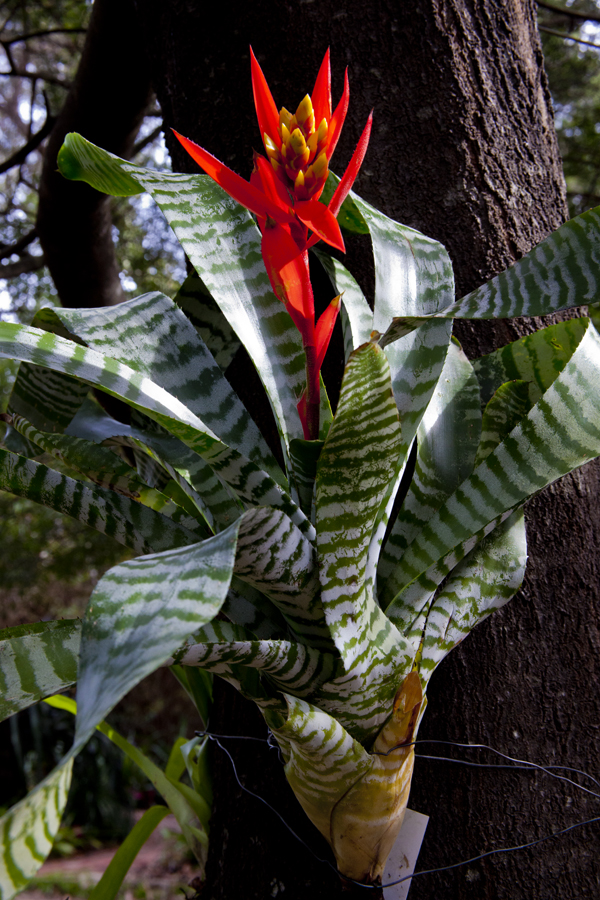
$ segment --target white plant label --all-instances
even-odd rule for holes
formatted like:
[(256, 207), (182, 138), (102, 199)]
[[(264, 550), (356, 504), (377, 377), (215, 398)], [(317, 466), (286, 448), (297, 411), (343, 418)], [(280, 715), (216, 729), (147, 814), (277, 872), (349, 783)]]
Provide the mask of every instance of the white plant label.
[[(401, 830), (391, 851), (387, 861), (382, 880), (384, 885), (413, 874), (429, 819), (426, 815), (419, 813), (407, 808)], [(390, 887), (384, 888), (383, 893), (384, 900), (406, 900), (412, 880), (408, 879)]]

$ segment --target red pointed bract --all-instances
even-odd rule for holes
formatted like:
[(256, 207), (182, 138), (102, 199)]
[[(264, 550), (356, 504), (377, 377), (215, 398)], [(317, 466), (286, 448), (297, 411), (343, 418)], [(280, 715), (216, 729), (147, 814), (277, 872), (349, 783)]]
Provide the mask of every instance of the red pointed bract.
[(263, 217), (270, 216), (276, 221), (282, 223), (289, 223), (294, 217), (283, 211), (280, 206), (274, 203), (262, 192), (253, 185), (246, 181), (201, 147), (173, 130), (175, 135), (182, 145), (203, 170), (235, 200), (257, 215)]
[(281, 179), (278, 178), (272, 166), (266, 158), (256, 153), (254, 159), (255, 168), (258, 174), (260, 183), (265, 194), (285, 211), (292, 213), (294, 212), (290, 208), (293, 203), (293, 198)]
[(348, 108), (349, 102), (349, 86), (348, 71), (346, 68), (344, 79), (344, 88), (342, 96), (334, 112), (329, 125), (329, 134), (327, 152), (327, 159), (330, 160), (335, 149), (344, 123)]
[(315, 200), (297, 201), (294, 208), (297, 217), (314, 232), (317, 236), (328, 244), (344, 252), (345, 248), (339, 225), (335, 217), (325, 205)]
[(279, 122), (279, 114), (265, 77), (251, 47), (250, 49), (251, 59), (251, 71), (254, 100), (262, 141), (265, 132), (277, 146), (281, 147), (281, 139), (278, 132)]
[(373, 116), (373, 112), (371, 111), (364, 129), (346, 170), (335, 191), (329, 204), (329, 209), (334, 216), (337, 216), (341, 207), (349, 192), (358, 174), (367, 150), (372, 126)]
[(324, 117), (329, 123), (332, 113), (331, 90), (330, 57), (329, 47), (326, 52), (319, 71), (311, 98), (315, 117), (315, 127), (318, 127)]
[(315, 336), (317, 359), (317, 368), (320, 370), (333, 333), (333, 329), (339, 313), (340, 303), (340, 296), (334, 298), (319, 318), (315, 331)]

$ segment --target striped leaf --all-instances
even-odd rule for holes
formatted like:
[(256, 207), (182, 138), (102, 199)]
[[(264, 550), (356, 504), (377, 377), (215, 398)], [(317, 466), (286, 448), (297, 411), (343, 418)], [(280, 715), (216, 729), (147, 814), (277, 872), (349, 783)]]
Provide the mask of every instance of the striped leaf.
[(401, 439), (398, 415), (391, 388), (389, 369), (384, 353), (376, 344), (366, 344), (353, 353), (346, 368), (335, 419), (318, 462), (316, 486), (316, 519), (321, 597), (329, 630), (343, 661), (343, 672), (320, 690), (320, 705), (342, 718), (358, 739), (367, 739), (388, 715), (398, 678), (395, 666), (400, 636), (380, 610), (367, 581), (368, 550), (380, 507), (396, 468)]
[(69, 757), (19, 803), (6, 812), (0, 819), (0, 846), (2, 850), (0, 857), (0, 900), (10, 900), (24, 888), (37, 871), (49, 853), (58, 830), (66, 802), (72, 774), (72, 757)]
[(507, 270), (449, 307), (443, 315), (462, 318), (503, 318), (519, 316), (541, 316), (596, 301), (600, 288), (599, 268), (600, 264), (600, 208), (595, 208), (569, 220)]
[(198, 333), (208, 348), (218, 366), (225, 371), (232, 361), (241, 344), (233, 329), (223, 314), (199, 276), (192, 272), (186, 279), (173, 299), (174, 303), (183, 311)]
[(43, 465), (0, 449), (0, 489), (34, 501), (76, 519), (139, 553), (145, 553), (183, 546), (196, 542), (198, 538), (195, 534), (160, 513), (114, 491), (89, 485), (65, 475)]
[(454, 300), (454, 282), (451, 262), (443, 245), (413, 229), (393, 221), (352, 192), (351, 196), (368, 227), (371, 236), (375, 265), (375, 298), (373, 328), (379, 331), (386, 331), (393, 317), (428, 315), (448, 307)]
[(410, 593), (412, 584), (427, 603), (427, 590), (431, 592), (485, 533), (505, 518), (509, 512), (552, 482), (600, 453), (600, 408), (595, 387), (600, 375), (600, 339), (588, 320), (584, 325), (584, 333), (569, 362), (527, 415), (484, 460), (432, 518), (407, 549), (400, 564), (390, 577), (389, 591), (396, 596), (387, 613), (404, 630), (400, 621), (406, 618), (399, 611), (407, 606), (402, 599), (403, 592)]
[[(286, 776), (304, 810), (331, 845), (339, 868), (347, 877), (369, 882), (377, 879), (401, 825), (408, 797), (414, 757), (413, 737), (422, 696), (418, 677), (408, 676), (397, 692), (390, 719), (378, 736), (370, 754), (348, 734), (336, 719), (309, 703), (286, 694), (287, 717), (267, 710), (265, 717), (280, 745), (286, 761)], [(409, 746), (391, 750), (397, 744), (407, 742)]]
[(559, 323), (537, 331), (473, 361), (474, 369), (480, 384), (482, 406), (487, 404), (499, 387), (506, 382), (516, 380), (526, 381), (532, 385), (535, 400), (539, 399), (542, 393), (547, 390), (572, 357), (588, 327), (586, 318), (578, 318)]
[(42, 699), (71, 687), (76, 681), (81, 629), (81, 620), (75, 619), (44, 622), (18, 626), (0, 631), (0, 721)]
[(475, 462), (475, 466), (485, 459), (489, 454), (513, 429), (528, 412), (535, 402), (534, 385), (530, 382), (519, 380), (514, 380), (501, 385), (486, 406), (483, 415), (481, 427), (481, 439)]
[(131, 448), (135, 452), (139, 471), (149, 478), (159, 472), (164, 483), (169, 477), (174, 480), (213, 530), (229, 526), (243, 511), (243, 505), (217, 476), (210, 465), (179, 440), (170, 435), (145, 416), (145, 424), (155, 426), (153, 430), (140, 428), (117, 421), (91, 399), (87, 399), (67, 429), (67, 435), (110, 446)]
[(21, 363), (11, 394), (8, 408), (9, 412), (23, 416), (42, 432), (63, 432), (75, 415), (89, 391), (89, 387), (78, 380), (62, 373), (42, 368), (26, 363)]
[(254, 363), (268, 394), (283, 441), (284, 455), (290, 438), (302, 436), (296, 402), (304, 387), (304, 359), (300, 337), (284, 307), (271, 291), (260, 250), (260, 233), (249, 213), (233, 201), (208, 176), (175, 174), (140, 168), (117, 158), (86, 141), (80, 135), (72, 134), (67, 136), (59, 154), (58, 166), (65, 177), (85, 181), (103, 192), (121, 195), (147, 190), (162, 210), (203, 282), (244, 345)]
[(445, 362), (439, 380), (417, 430), (417, 451), (414, 474), (405, 499), (391, 530), (380, 558), (377, 573), (382, 602), (385, 608), (390, 599), (384, 590), (385, 580), (398, 563), (407, 547), (446, 499), (472, 472), (481, 432), (481, 418), (479, 385), (473, 369), (457, 341), (453, 339), (449, 346)]
[(316, 485), (316, 511), (317, 545), (323, 606), (328, 624), (338, 650), (348, 665), (365, 649), (371, 613), (363, 594), (369, 543), (379, 507), (394, 471), (401, 440), (398, 414), (391, 389), (389, 368), (383, 352), (376, 344), (367, 344), (355, 351), (346, 367), (336, 416), (318, 461)]
[(293, 634), (305, 643), (332, 649), (331, 640), (320, 597), (315, 548), (292, 522), (286, 514), (279, 510), (262, 507), (246, 512), (241, 520), (236, 554), (235, 571), (236, 576), (259, 590), (272, 601), (282, 614)]
[(165, 389), (202, 420), (224, 443), (248, 457), (283, 485), (284, 477), (262, 435), (222, 373), (199, 334), (174, 302), (161, 293), (153, 292), (111, 307), (75, 310), (41, 310), (34, 324), (59, 334), (61, 325), (80, 342), (134, 369)]
[(135, 500), (189, 531), (198, 540), (208, 537), (211, 533), (203, 519), (199, 520), (198, 511), (174, 480), (168, 478), (161, 492), (149, 487), (128, 464), (109, 449), (68, 435), (45, 434), (34, 429), (26, 420), (15, 416), (12, 421), (19, 432), (55, 458), (81, 474), (100, 487), (104, 487)]
[(99, 353), (54, 335), (33, 328), (0, 322), (0, 357), (18, 358), (67, 372), (95, 385), (110, 395), (115, 396), (148, 415), (206, 459), (224, 481), (243, 499), (253, 505), (270, 505), (285, 510), (305, 534), (311, 538), (314, 534), (313, 527), (287, 493), (267, 474), (237, 451), (228, 447), (176, 398), (131, 368)]
[(258, 669), (276, 688), (300, 697), (309, 697), (316, 692), (320, 684), (330, 677), (334, 668), (334, 659), (332, 655), (302, 644), (286, 640), (255, 640), (242, 628), (222, 622), (214, 622), (204, 627), (191, 638), (172, 657), (172, 663), (184, 666), (199, 666), (218, 675), (227, 671), (226, 667), (237, 665)]
[(517, 510), (474, 548), (451, 573), (428, 610), (420, 614), (407, 636), (414, 649), (421, 679), (426, 683), (441, 660), (482, 621), (509, 601), (521, 586), (525, 573), (527, 550), (524, 516), (522, 510)]
[(239, 522), (207, 541), (182, 549), (138, 558), (115, 566), (99, 581), (90, 599), (83, 622), (78, 683), (79, 704), (76, 739), (85, 741), (99, 722), (129, 690), (168, 659), (187, 637), (218, 613), (226, 597), (233, 571)]

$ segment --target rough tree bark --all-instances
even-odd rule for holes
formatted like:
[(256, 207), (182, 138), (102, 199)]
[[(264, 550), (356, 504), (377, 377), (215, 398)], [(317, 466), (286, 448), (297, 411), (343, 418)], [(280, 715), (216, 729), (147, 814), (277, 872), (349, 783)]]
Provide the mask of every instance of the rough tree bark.
[(62, 304), (69, 307), (97, 307), (122, 302), (125, 298), (120, 282), (112, 236), (111, 199), (84, 184), (66, 181), (57, 170), (56, 157), (67, 133), (73, 130), (121, 157), (129, 158), (139, 128), (151, 100), (151, 89), (146, 60), (136, 28), (136, 20), (131, 0), (95, 0), (81, 60), (72, 86), (47, 143), (40, 185), (36, 227), (48, 265)]
[[(349, 64), (352, 93), (349, 120), (335, 158), (346, 162), (371, 107), (375, 107), (375, 128), (357, 191), (388, 214), (446, 243), (455, 266), (459, 296), (509, 265), (566, 219), (565, 195), (532, 0), (382, 0), (291, 4), (266, 0), (213, 7), (208, 19), (202, 6), (187, 0), (137, 0), (137, 9), (165, 122), (197, 141), (242, 174), (249, 175), (253, 149), (261, 147), (252, 109), (248, 49), (251, 41), (278, 101), (292, 110), (312, 83), (327, 43), (332, 49), (335, 97), (340, 95), (343, 67)], [(522, 758), (598, 771), (597, 737), (600, 721), (598, 648), (600, 644), (596, 558), (599, 543), (598, 466), (594, 464), (550, 489), (528, 506), (530, 565), (525, 588), (510, 605), (485, 623), (440, 667), (429, 692), (429, 708), (419, 737), (488, 743)], [(412, 807), (432, 816), (418, 868), (443, 866), (497, 847), (519, 844), (596, 814), (592, 801), (543, 778), (417, 760)], [(340, 889), (332, 872), (312, 858), (259, 802), (240, 793), (224, 755), (215, 753), (216, 798), (205, 900), (274, 897), (285, 890), (286, 900), (337, 896)], [(414, 900), (478, 897), (488, 900), (546, 900), (550, 897), (594, 897), (598, 889), (597, 855), (589, 848), (595, 832), (588, 827), (530, 851), (499, 856), (446, 873), (415, 879), (410, 892)], [(258, 745), (228, 743), (249, 786), (269, 798), (319, 853), (324, 844), (304, 825), (276, 762)], [(225, 734), (264, 734), (264, 728), (245, 702), (221, 688), (212, 728)], [(535, 328), (538, 322), (459, 326), (458, 334), (469, 354), (478, 355)], [(176, 171), (195, 171), (193, 163), (172, 139), (168, 141)], [(364, 258), (362, 278), (369, 285), (368, 260)], [(432, 744), (421, 752), (440, 752)]]

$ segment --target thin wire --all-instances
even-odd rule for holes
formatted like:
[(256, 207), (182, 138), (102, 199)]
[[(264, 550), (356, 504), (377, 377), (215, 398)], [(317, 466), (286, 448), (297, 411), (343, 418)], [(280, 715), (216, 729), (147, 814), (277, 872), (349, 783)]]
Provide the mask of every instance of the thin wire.
[[(207, 737), (215, 742), (219, 747), (228, 757), (232, 766), (235, 779), (240, 788), (246, 793), (261, 801), (266, 806), (275, 814), (294, 837), (314, 856), (317, 861), (328, 865), (338, 874), (338, 870), (329, 860), (319, 857), (305, 841), (295, 832), (278, 811), (261, 796), (247, 788), (240, 780), (235, 763), (230, 753), (220, 742), (217, 736), (205, 732)], [(234, 737), (221, 735), (218, 737)], [(255, 737), (254, 740), (262, 740)]]
[[(387, 756), (396, 749), (423, 743), (433, 743), (471, 749), (485, 749), (501, 757), (519, 765), (483, 764), (449, 758), (429, 756), (418, 754), (418, 758), (447, 761), (465, 765), (491, 768), (514, 769), (533, 771), (538, 770), (555, 778), (562, 780), (599, 799), (600, 795), (569, 779), (549, 771), (552, 767), (576, 772), (599, 784), (595, 778), (584, 771), (562, 766), (543, 767), (537, 764), (511, 757), (485, 744), (468, 744), (430, 739), (423, 740), (398, 745), (385, 753), (376, 753), (375, 755)], [(600, 816), (579, 822), (553, 833), (526, 843), (509, 847), (496, 848), (466, 860), (433, 869), (419, 871), (382, 885), (366, 884), (346, 877), (347, 881), (364, 888), (381, 890), (394, 886), (418, 876), (438, 873), (455, 869), (494, 855), (527, 849), (586, 825), (600, 822)], [(269, 739), (235, 735), (217, 735), (204, 731), (196, 734), (212, 739), (229, 758), (236, 781), (241, 790), (259, 800), (274, 813), (293, 836), (305, 847), (318, 862), (327, 864), (336, 874), (340, 875), (339, 870), (329, 860), (319, 857), (312, 849), (292, 828), (275, 808), (262, 797), (246, 787), (240, 780), (234, 760), (228, 750), (221, 744), (219, 739), (253, 740), (274, 746)]]
[(365, 887), (381, 887), (382, 889), (394, 886), (406, 880), (422, 875), (432, 874), (457, 868), (480, 860), (499, 853), (512, 852), (527, 849), (541, 843), (569, 832), (577, 828), (593, 823), (600, 822), (600, 816), (576, 823), (561, 830), (550, 834), (530, 842), (510, 847), (498, 848), (481, 854), (470, 859), (446, 866), (428, 870), (422, 870), (411, 875), (404, 876), (396, 881), (379, 886), (373, 885), (365, 885), (355, 881), (355, 883)]

